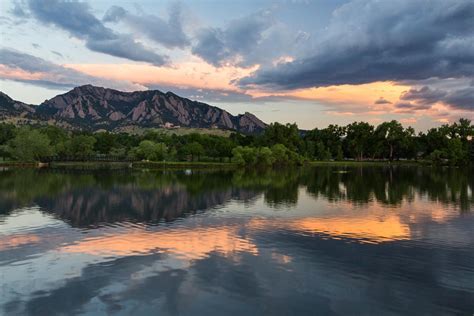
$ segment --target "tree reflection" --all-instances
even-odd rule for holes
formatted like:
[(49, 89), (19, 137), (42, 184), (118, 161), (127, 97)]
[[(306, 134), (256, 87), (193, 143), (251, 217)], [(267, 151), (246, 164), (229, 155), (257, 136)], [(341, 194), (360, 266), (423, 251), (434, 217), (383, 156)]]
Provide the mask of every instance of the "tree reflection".
[(298, 201), (298, 191), (302, 186), (316, 199), (324, 199), (332, 202), (345, 201), (355, 204), (365, 204), (375, 201), (384, 205), (397, 206), (406, 201), (413, 201), (417, 198), (426, 199), (457, 207), (463, 212), (470, 211), (473, 204), (474, 177), (471, 169), (410, 167), (406, 166), (351, 167), (345, 166), (320, 166), (316, 167), (280, 169), (223, 171), (171, 171), (119, 170), (103, 172), (96, 171), (92, 172), (37, 170), (13, 170), (0, 172), (0, 214), (7, 214), (16, 208), (37, 205), (76, 226), (95, 225), (104, 222), (112, 222), (124, 220), (151, 222), (167, 221), (225, 204), (231, 200), (250, 201), (261, 195), (269, 206), (282, 208), (294, 206)]
[(347, 200), (353, 203), (363, 204), (375, 200), (380, 203), (394, 206), (398, 205), (403, 201), (413, 201), (416, 195), (430, 200), (448, 204), (452, 204), (459, 207), (461, 211), (469, 211), (474, 201), (472, 191), (474, 187), (473, 169), (445, 168), (430, 168), (410, 166), (349, 167), (324, 166), (315, 168), (309, 168), (302, 172), (302, 180), (308, 191), (318, 197), (323, 197), (331, 201)]

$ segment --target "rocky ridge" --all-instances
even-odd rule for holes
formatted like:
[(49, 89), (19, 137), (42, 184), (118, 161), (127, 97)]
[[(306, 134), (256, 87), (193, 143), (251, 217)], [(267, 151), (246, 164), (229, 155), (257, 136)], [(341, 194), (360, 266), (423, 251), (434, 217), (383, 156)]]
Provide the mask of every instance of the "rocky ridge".
[(158, 90), (125, 92), (89, 85), (77, 87), (66, 93), (45, 101), (37, 106), (29, 105), (13, 100), (4, 94), (0, 92), (0, 119), (5, 118), (20, 117), (34, 121), (46, 121), (53, 122), (59, 125), (90, 130), (97, 130), (102, 129), (112, 131), (121, 129), (128, 126), (149, 127), (162, 127), (175, 128), (182, 127), (205, 128), (214, 128), (234, 130), (246, 133), (260, 133), (267, 125), (251, 113), (247, 113), (234, 116), (225, 110), (200, 102), (181, 97), (171, 92), (164, 93)]

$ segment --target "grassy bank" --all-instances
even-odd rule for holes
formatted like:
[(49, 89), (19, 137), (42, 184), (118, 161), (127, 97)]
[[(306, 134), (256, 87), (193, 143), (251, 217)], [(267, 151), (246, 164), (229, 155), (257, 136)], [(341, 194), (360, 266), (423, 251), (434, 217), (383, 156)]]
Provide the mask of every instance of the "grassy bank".
[[(111, 169), (127, 169), (131, 168), (138, 169), (231, 169), (246, 168), (232, 162), (198, 162), (180, 161), (154, 162), (150, 161), (128, 162), (100, 162), (96, 161), (84, 162), (54, 162), (50, 164), (44, 164), (32, 162), (4, 161), (0, 161), (0, 167), (27, 168), (36, 167), (58, 169), (80, 169), (84, 170)], [(408, 166), (422, 166), (431, 165), (429, 162), (420, 160), (421, 161), (395, 161), (391, 162), (387, 161), (359, 161), (347, 160), (345, 161), (309, 161), (305, 162), (304, 166), (375, 166), (393, 166), (397, 165)]]
[[(50, 164), (41, 164), (33, 163), (27, 164), (23, 163), (14, 163), (6, 166), (31, 167), (39, 167), (55, 169), (69, 169), (92, 170), (102, 169), (107, 170), (128, 169), (132, 168), (137, 169), (231, 169), (238, 168), (238, 165), (234, 163), (206, 162), (159, 162), (143, 161), (131, 163), (132, 162), (99, 162), (93, 161), (89, 162), (54, 162)], [(0, 166), (2, 166), (1, 162)]]
[(34, 167), (38, 166), (38, 163), (32, 162), (27, 162), (9, 161), (0, 161), (0, 167)]
[(54, 162), (48, 165), (43, 165), (42, 167), (54, 169), (68, 169), (91, 170), (98, 170), (102, 169), (105, 170), (124, 169), (131, 168), (131, 162), (101, 162), (93, 161), (89, 162)]
[(306, 164), (313, 166), (319, 166), (317, 165), (324, 166), (330, 165), (339, 166), (374, 166), (395, 165), (423, 165), (427, 163), (420, 161), (395, 161), (389, 162), (391, 161), (372, 161), (368, 160), (364, 161), (347, 160), (345, 161), (311, 161)]
[(133, 168), (144, 169), (206, 169), (215, 168), (224, 169), (222, 168), (229, 169), (233, 169), (238, 167), (238, 165), (234, 163), (214, 162), (135, 162), (133, 164)]

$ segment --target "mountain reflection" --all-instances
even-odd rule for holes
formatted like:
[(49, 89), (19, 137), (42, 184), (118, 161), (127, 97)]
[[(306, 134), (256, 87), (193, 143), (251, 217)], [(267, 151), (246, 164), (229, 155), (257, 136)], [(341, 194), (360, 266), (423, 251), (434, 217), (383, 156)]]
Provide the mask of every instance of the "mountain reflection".
[(413, 201), (415, 196), (432, 201), (448, 204), (462, 212), (470, 211), (473, 201), (474, 178), (470, 170), (450, 169), (438, 169), (396, 166), (392, 167), (326, 167), (298, 169), (251, 171), (247, 170), (218, 172), (193, 172), (189, 174), (182, 172), (123, 171), (105, 172), (74, 172), (39, 170), (2, 171), (0, 181), (0, 212), (9, 214), (13, 209), (25, 206), (38, 205), (45, 211), (56, 215), (77, 227), (124, 221), (149, 222), (170, 221), (200, 211), (204, 211), (227, 203), (232, 200), (250, 202), (262, 194), (266, 204), (272, 207), (290, 207), (298, 203), (299, 191), (301, 187), (316, 199), (322, 198), (329, 201), (347, 202), (356, 205), (370, 204), (375, 201), (380, 204), (397, 206), (404, 201)]

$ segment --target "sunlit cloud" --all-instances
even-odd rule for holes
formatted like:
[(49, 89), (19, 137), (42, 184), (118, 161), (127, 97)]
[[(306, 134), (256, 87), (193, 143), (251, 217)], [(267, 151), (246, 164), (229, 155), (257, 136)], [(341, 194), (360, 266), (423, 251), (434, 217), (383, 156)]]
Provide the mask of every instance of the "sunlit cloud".
[(231, 66), (215, 67), (201, 61), (197, 58), (192, 58), (191, 60), (179, 63), (175, 63), (172, 67), (157, 67), (141, 64), (67, 64), (64, 66), (93, 76), (99, 76), (113, 80), (128, 80), (143, 85), (161, 85), (181, 87), (188, 87), (208, 89), (225, 89), (233, 91), (239, 91), (236, 87), (231, 84), (231, 81), (250, 73), (256, 69), (255, 67), (247, 68), (243, 68)]
[(80, 253), (99, 256), (122, 256), (147, 254), (153, 251), (162, 252), (175, 256), (181, 259), (185, 259), (189, 260), (200, 259), (207, 256), (212, 252), (217, 252), (227, 255), (243, 252), (254, 254), (258, 254), (258, 248), (252, 241), (241, 237), (238, 234), (239, 227), (225, 226), (220, 228), (192, 228), (187, 231), (183, 228), (176, 230), (149, 231), (141, 230), (134, 230), (116, 234), (90, 238), (85, 239), (59, 249), (60, 252), (75, 253)]
[(5, 250), (10, 248), (14, 248), (38, 243), (41, 239), (38, 235), (32, 234), (17, 234), (19, 235), (14, 235), (0, 236), (0, 250)]

